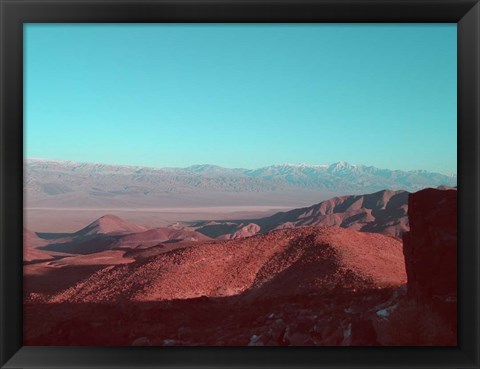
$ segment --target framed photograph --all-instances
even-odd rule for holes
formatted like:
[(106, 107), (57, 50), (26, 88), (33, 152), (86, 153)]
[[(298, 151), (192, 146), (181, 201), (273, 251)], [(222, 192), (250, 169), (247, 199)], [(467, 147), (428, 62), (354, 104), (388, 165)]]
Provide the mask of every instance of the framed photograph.
[(478, 333), (479, 240), (480, 6), (476, 0), (380, 1), (114, 1), (1, 1), (1, 156), (0, 160), (1, 368), (90, 368), (113, 367), (152, 368), (381, 368), (479, 368)]

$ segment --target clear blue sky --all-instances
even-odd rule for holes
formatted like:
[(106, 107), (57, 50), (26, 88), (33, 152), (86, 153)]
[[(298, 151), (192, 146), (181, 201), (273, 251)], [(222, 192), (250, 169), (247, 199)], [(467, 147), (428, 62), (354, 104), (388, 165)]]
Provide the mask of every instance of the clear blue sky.
[(341, 160), (391, 169), (423, 169), (445, 173), (456, 173), (456, 24), (424, 24), (356, 25), (352, 24), (240, 25), (199, 24), (195, 25), (91, 25), (52, 25), (30, 24), (25, 26), (25, 151), (27, 157), (161, 167), (210, 163), (223, 166), (252, 168), (282, 163), (325, 164)]

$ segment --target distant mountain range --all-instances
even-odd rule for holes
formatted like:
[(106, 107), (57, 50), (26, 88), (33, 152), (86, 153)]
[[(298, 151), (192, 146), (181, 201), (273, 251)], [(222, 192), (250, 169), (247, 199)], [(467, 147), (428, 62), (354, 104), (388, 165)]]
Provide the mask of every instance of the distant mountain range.
[(385, 189), (415, 191), (428, 187), (449, 186), (456, 186), (457, 180), (455, 175), (450, 176), (420, 170), (410, 171), (379, 169), (371, 166), (353, 165), (342, 161), (329, 165), (315, 165), (293, 164), (274, 165), (256, 169), (228, 168), (212, 165), (196, 165), (185, 168), (157, 168), (121, 166), (40, 159), (27, 159), (25, 163), (25, 187), (27, 207), (90, 207), (94, 208), (111, 207), (195, 206), (228, 205), (240, 204), (285, 205), (302, 205), (329, 198), (336, 195), (347, 195), (367, 193)]

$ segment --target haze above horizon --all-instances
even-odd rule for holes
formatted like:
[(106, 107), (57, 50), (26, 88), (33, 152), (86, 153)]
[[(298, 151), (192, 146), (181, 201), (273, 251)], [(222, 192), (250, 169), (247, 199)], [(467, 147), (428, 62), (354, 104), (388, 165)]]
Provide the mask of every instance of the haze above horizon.
[(457, 174), (456, 67), (456, 24), (364, 24), (242, 25), (210, 24), (94, 25), (26, 24), (25, 33), (25, 156), (85, 162), (152, 167), (186, 167), (201, 163), (210, 163), (229, 168), (261, 168), (277, 163), (327, 164), (343, 161), (381, 168), (408, 170), (420, 169), (447, 174)]

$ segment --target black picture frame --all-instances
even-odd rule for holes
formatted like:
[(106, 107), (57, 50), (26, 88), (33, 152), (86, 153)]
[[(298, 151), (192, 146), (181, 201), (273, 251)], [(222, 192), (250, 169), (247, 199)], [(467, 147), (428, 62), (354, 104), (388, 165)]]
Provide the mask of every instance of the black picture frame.
[[(0, 348), (0, 366), (4, 368), (288, 368), (479, 368), (479, 321), (478, 317), (479, 281), (479, 224), (480, 90), (480, 5), (478, 0), (262, 0), (95, 0), (0, 0), (1, 35), (0, 216), (1, 325)], [(86, 22), (117, 23), (190, 22), (353, 22), (380, 23), (441, 22), (458, 23), (458, 232), (459, 285), (458, 290), (458, 347), (205, 347), (29, 347), (22, 344), (22, 306), (23, 164), (23, 24), (31, 22), (81, 23)]]

